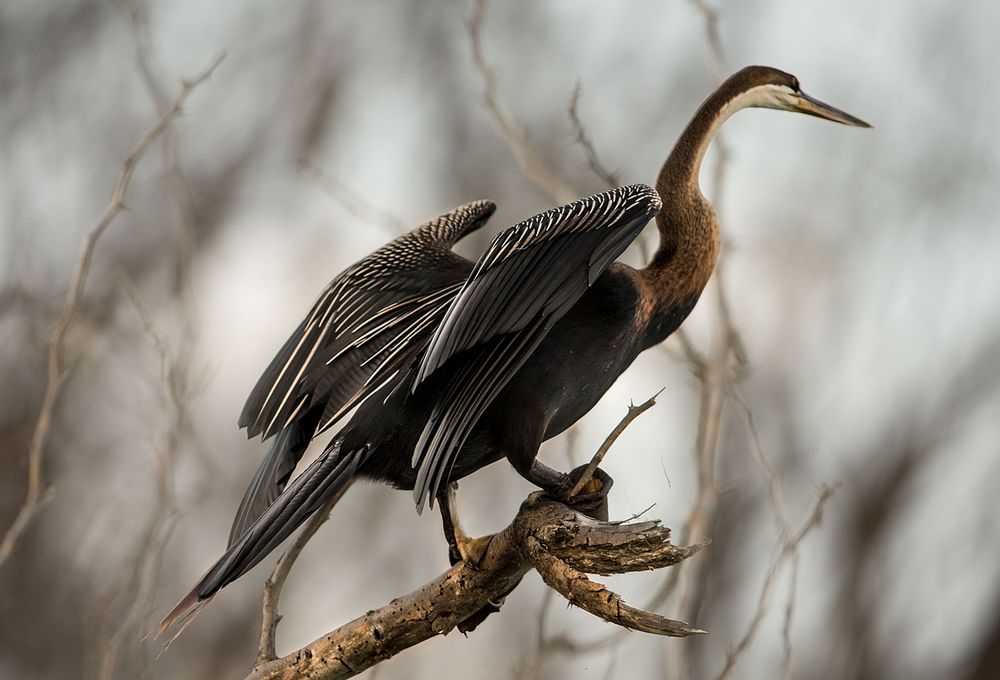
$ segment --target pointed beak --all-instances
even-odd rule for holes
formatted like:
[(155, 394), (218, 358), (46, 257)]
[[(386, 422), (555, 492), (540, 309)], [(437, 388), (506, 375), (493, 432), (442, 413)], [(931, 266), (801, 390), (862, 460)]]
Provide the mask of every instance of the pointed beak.
[(814, 116), (846, 125), (868, 128), (873, 127), (866, 122), (809, 96), (800, 92), (793, 96), (790, 106), (790, 110)]

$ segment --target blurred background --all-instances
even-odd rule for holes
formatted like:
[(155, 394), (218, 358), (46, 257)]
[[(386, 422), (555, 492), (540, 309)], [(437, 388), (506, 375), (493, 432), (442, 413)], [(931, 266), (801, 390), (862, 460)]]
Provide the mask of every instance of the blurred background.
[[(745, 362), (726, 364), (718, 442), (708, 453), (698, 435), (707, 386), (674, 339), (644, 354), (577, 429), (544, 445), (543, 460), (564, 470), (588, 458), (629, 405), (666, 387), (656, 406), (628, 428), (603, 465), (615, 479), (611, 515), (660, 517), (680, 538), (713, 543), (682, 568), (609, 579), (628, 602), (705, 627), (711, 635), (685, 640), (625, 634), (552, 596), (533, 573), (478, 631), (430, 640), (367, 672), (369, 677), (604, 678), (674, 677), (1000, 678), (1000, 219), (1000, 149), (995, 128), (998, 3), (747, 0), (706, 4), (632, 0), (618, 3), (496, 2), (479, 25), (482, 53), (496, 73), (497, 97), (544, 164), (578, 196), (602, 190), (566, 111), (578, 83), (577, 112), (601, 161), (628, 182), (651, 183), (680, 130), (719, 77), (754, 62), (796, 73), (808, 93), (873, 123), (875, 130), (857, 130), (775, 111), (746, 111), (731, 120), (705, 166), (702, 186), (718, 207), (726, 237), (723, 282)], [(491, 198), (500, 206), (490, 225), (460, 249), (473, 257), (499, 229), (555, 205), (552, 197), (522, 171), (483, 96), (484, 81), (469, 45), (474, 2), (136, 2), (7, 0), (0, 8), (0, 527), (5, 532), (25, 498), (28, 449), (46, 387), (46, 356), (84, 236), (104, 210), (128, 151), (177, 95), (181, 77), (193, 77), (225, 50), (226, 58), (138, 165), (122, 211), (99, 240), (65, 353), (65, 371), (44, 453), (44, 477), (52, 492), (0, 569), (0, 678), (242, 678), (254, 661), (262, 585), (278, 553), (221, 594), (165, 654), (143, 637), (223, 549), (235, 505), (266, 447), (235, 427), (242, 401), (276, 350), (335, 273), (403, 230), (471, 199)], [(448, 563), (437, 516), (414, 514), (410, 494), (361, 483), (349, 492), (297, 562), (282, 598), (277, 651), (284, 654), (442, 573)], [(499, 463), (462, 483), (461, 514), (474, 534), (505, 526), (531, 487)], [(726, 324), (713, 283), (685, 327), (694, 348), (712, 357)], [(625, 258), (639, 265), (653, 227)], [(817, 522), (817, 500), (835, 485)]]

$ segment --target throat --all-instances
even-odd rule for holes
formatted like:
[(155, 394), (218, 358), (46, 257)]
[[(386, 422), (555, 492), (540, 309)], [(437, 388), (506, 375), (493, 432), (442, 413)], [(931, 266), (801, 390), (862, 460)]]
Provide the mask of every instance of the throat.
[(697, 189), (693, 196), (670, 196), (657, 220), (660, 237), (660, 244), (649, 265), (639, 272), (642, 282), (642, 300), (640, 326), (643, 330), (644, 343), (647, 347), (661, 342), (674, 331), (692, 310), (714, 271), (720, 248), (720, 235), (714, 210)]

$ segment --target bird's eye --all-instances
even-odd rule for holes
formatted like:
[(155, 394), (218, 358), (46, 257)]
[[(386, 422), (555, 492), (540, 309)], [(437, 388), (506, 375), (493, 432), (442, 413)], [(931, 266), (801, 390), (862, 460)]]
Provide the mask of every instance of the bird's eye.
[(792, 79), (791, 83), (791, 87), (795, 92), (799, 92), (801, 91), (799, 82), (797, 78), (793, 76)]

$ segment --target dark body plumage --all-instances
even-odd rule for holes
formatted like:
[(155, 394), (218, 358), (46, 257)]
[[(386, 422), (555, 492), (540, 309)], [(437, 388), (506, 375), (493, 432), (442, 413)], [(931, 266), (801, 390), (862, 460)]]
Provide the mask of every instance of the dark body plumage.
[[(867, 124), (804, 95), (793, 76), (767, 67), (748, 67), (727, 80), (698, 110), (661, 169), (655, 191), (641, 184), (623, 187), (545, 212), (502, 232), (475, 264), (450, 251), (456, 241), (481, 226), (495, 210), (488, 200), (464, 205), (396, 240), (349, 268), (330, 284), (257, 382), (239, 419), (250, 435), (277, 436), (247, 490), (234, 522), (228, 550), (164, 620), (160, 630), (192, 613), (218, 590), (247, 571), (326, 502), (360, 476), (413, 490), (418, 510), (441, 495), (449, 484), (505, 457), (520, 474), (543, 488), (557, 490), (567, 478), (536, 461), (539, 444), (565, 430), (590, 410), (641, 351), (666, 339), (688, 315), (711, 276), (720, 247), (716, 214), (699, 189), (698, 176), (704, 152), (722, 123), (735, 111), (751, 106), (794, 110), (852, 125)], [(640, 271), (614, 261), (655, 214), (661, 244), (648, 266)], [(288, 478), (311, 439), (356, 407), (356, 412), (314, 463), (289, 484)]]
[[(520, 473), (527, 475), (541, 442), (561, 433), (589, 411), (639, 353), (648, 340), (638, 334), (635, 322), (639, 309), (639, 294), (633, 272), (616, 265), (600, 277), (566, 316), (557, 322), (518, 372), (490, 404), (458, 454), (449, 479), (455, 481), (506, 456)], [(434, 406), (433, 395), (448, 381), (450, 370), (420, 386), (412, 396), (399, 389), (383, 405), (378, 395), (363, 406), (340, 434), (345, 449), (371, 445), (373, 452), (359, 468), (359, 473), (402, 489), (413, 489), (418, 475), (407, 455), (377, 455), (379, 451), (412, 451)], [(679, 311), (677, 323), (686, 312)]]

